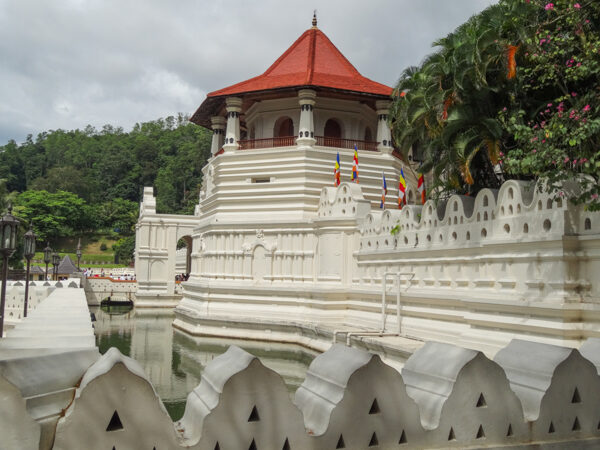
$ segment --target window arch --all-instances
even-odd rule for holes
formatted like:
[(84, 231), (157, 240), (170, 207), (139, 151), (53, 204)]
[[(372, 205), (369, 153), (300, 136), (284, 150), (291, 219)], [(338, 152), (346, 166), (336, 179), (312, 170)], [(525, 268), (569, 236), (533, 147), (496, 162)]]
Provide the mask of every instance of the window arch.
[(275, 123), (273, 137), (283, 137), (294, 136), (294, 125), (292, 119), (289, 117), (285, 116), (279, 118)]
[(325, 124), (324, 131), (324, 140), (325, 146), (336, 147), (340, 147), (341, 143), (340, 141), (342, 134), (341, 126), (338, 120), (333, 118), (328, 120)]

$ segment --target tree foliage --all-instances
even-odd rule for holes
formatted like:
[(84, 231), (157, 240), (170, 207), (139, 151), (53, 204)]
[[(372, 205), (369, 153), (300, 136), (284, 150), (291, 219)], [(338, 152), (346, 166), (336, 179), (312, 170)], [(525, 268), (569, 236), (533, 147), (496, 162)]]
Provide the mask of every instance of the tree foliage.
[(571, 196), (571, 200), (585, 203), (592, 209), (600, 208), (598, 197), (600, 166), (598, 139), (599, 54), (600, 2), (560, 0), (550, 3), (538, 0), (502, 0), (466, 22), (449, 35), (433, 44), (438, 49), (418, 67), (411, 67), (403, 73), (396, 88), (391, 117), (394, 139), (405, 155), (411, 147), (417, 146), (424, 151), (424, 171), (432, 169), (435, 181), (434, 192), (441, 196), (453, 193), (473, 194), (484, 187), (497, 187), (505, 178), (546, 179), (545, 187), (559, 195), (566, 181), (576, 179), (580, 190)]
[(99, 130), (89, 126), (82, 130), (57, 130), (40, 133), (35, 139), (30, 135), (21, 145), (11, 141), (0, 148), (0, 179), (5, 179), (6, 191), (19, 193), (29, 190), (43, 190), (53, 193), (60, 191), (72, 192), (93, 206), (118, 199), (139, 203), (144, 186), (156, 185), (158, 206), (162, 213), (182, 213), (190, 210), (197, 201), (202, 176), (201, 169), (210, 154), (210, 135), (209, 131), (188, 122), (186, 116), (180, 115), (150, 122), (136, 124), (130, 132), (108, 125)]
[(129, 264), (133, 258), (133, 254), (135, 247), (135, 237), (134, 235), (119, 239), (113, 246), (113, 250), (115, 255), (115, 259), (119, 261), (120, 264)]
[(39, 242), (54, 241), (60, 237), (66, 237), (92, 229), (97, 225), (94, 212), (85, 201), (73, 193), (62, 191), (51, 193), (43, 191), (27, 191), (20, 194), (16, 199), (13, 213), (26, 224), (32, 223)]

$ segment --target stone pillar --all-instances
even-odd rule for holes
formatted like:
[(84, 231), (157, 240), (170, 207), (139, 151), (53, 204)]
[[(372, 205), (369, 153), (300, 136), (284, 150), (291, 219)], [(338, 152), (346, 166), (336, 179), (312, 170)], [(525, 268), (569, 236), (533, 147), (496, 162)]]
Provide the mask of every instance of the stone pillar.
[(314, 134), (314, 128), (313, 111), (315, 102), (316, 94), (315, 90), (303, 89), (298, 93), (301, 110), (298, 137), (296, 142), (299, 147), (313, 147), (316, 141)]
[(388, 123), (389, 106), (391, 102), (387, 101), (376, 101), (376, 112), (378, 116), (377, 139), (378, 144), (377, 149), (384, 153), (390, 154), (393, 150), (391, 136), (391, 132)]
[(223, 147), (225, 134), (225, 127), (226, 121), (224, 117), (219, 116), (215, 116), (211, 118), (211, 120), (213, 133), (211, 147), (211, 155), (213, 156)]
[(239, 148), (238, 142), (240, 138), (240, 117), (242, 102), (242, 98), (230, 97), (226, 99), (227, 120), (227, 124), (225, 137), (225, 141), (223, 148), (225, 152), (236, 150)]

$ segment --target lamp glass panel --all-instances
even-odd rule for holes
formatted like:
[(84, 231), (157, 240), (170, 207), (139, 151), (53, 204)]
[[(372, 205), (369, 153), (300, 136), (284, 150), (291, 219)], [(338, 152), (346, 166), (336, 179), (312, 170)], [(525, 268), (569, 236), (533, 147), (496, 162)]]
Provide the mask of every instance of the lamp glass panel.
[(24, 241), (24, 254), (27, 258), (28, 255), (31, 256), (35, 254), (35, 235), (26, 233)]
[(10, 224), (5, 224), (3, 227), (3, 231), (2, 248), (4, 249), (8, 249), (13, 247), (11, 247), (12, 239), (12, 228)]

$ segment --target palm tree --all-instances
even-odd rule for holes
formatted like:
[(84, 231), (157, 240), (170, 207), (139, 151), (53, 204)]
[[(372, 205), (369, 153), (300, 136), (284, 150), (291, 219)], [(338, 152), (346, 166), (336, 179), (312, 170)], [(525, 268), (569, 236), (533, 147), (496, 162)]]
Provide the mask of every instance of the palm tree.
[(504, 132), (497, 116), (510, 93), (506, 86), (512, 82), (506, 78), (506, 41), (503, 37), (508, 10), (505, 5), (494, 5), (478, 15), (474, 16), (450, 34), (434, 43), (437, 50), (423, 61), (419, 67), (412, 67), (404, 71), (395, 90), (405, 95), (396, 97), (392, 115), (392, 129), (396, 143), (405, 154), (413, 145), (417, 144), (424, 150), (425, 160), (422, 171), (432, 170), (438, 194), (456, 193), (475, 193), (481, 188), (498, 186), (501, 181), (496, 173)]

